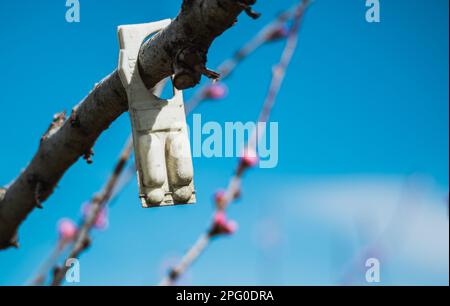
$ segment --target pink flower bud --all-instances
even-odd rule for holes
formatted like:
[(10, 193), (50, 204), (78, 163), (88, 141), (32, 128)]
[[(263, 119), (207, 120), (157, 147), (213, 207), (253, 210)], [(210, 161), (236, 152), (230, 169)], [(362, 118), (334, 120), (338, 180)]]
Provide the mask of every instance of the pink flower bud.
[(219, 205), (224, 203), (226, 199), (226, 192), (223, 190), (218, 190), (214, 195), (214, 199), (215, 203)]
[(257, 165), (259, 161), (258, 155), (257, 154), (255, 150), (250, 147), (247, 147), (244, 151), (241, 158), (241, 165), (245, 167), (253, 167)]
[(223, 211), (219, 211), (215, 213), (214, 218), (214, 224), (217, 224), (222, 226), (226, 224), (227, 221), (225, 213)]
[(102, 230), (105, 230), (108, 226), (109, 222), (106, 208), (102, 209), (96, 219), (94, 224), (95, 228)]
[(233, 234), (237, 231), (238, 227), (238, 223), (236, 221), (232, 220), (227, 223), (227, 227), (226, 228), (227, 234)]
[(213, 221), (213, 226), (211, 230), (211, 236), (216, 236), (221, 234), (225, 234), (229, 235), (235, 233), (238, 227), (237, 223), (234, 221), (228, 221), (224, 212), (223, 211), (219, 211), (215, 213)]
[(217, 100), (222, 99), (227, 95), (228, 89), (225, 84), (219, 82), (215, 82), (207, 87), (205, 91), (205, 96), (210, 99)]
[[(94, 222), (94, 226), (96, 229), (103, 230), (107, 228), (109, 223), (108, 220), (107, 209), (103, 208), (100, 212), (96, 218)], [(92, 207), (90, 203), (85, 203), (87, 204), (83, 205), (82, 210), (83, 218), (86, 219), (89, 215)]]
[(69, 241), (73, 240), (77, 232), (77, 227), (75, 223), (72, 220), (64, 218), (65, 219), (61, 219), (58, 223), (58, 233), (61, 240)]

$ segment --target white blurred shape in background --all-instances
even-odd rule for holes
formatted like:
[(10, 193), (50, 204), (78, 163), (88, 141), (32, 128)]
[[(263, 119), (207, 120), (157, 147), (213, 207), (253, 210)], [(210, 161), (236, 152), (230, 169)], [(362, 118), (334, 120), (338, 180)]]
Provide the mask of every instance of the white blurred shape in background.
[[(283, 190), (277, 205), (269, 215), (275, 224), (283, 224), (287, 235), (280, 246), (275, 243), (276, 251), (287, 255), (281, 258), (284, 269), (284, 283), (307, 284), (346, 284), (367, 285), (365, 277), (366, 269), (366, 259), (374, 257), (380, 261), (381, 269), (381, 285), (448, 285), (449, 275), (449, 241), (448, 190), (440, 190), (431, 178), (417, 175), (406, 177), (370, 176), (361, 176), (306, 178), (292, 182)], [(256, 244), (264, 253), (273, 241), (263, 237), (272, 237), (271, 233), (264, 233), (258, 230), (261, 234), (256, 237)], [(264, 226), (270, 231), (270, 226)]]

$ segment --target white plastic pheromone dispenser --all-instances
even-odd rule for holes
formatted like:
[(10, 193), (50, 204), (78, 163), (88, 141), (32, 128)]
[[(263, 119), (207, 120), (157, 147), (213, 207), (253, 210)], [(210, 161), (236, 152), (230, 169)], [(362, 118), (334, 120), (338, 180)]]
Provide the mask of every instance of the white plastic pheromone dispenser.
[(151, 91), (147, 89), (140, 76), (137, 63), (140, 47), (147, 38), (170, 24), (171, 20), (165, 20), (144, 24), (118, 26), (118, 31), (120, 50), (118, 71), (123, 85), (127, 93), (132, 129), (139, 190), (139, 195), (144, 208), (180, 204), (190, 204), (195, 203), (195, 193), (193, 181), (193, 167), (184, 107), (182, 92), (174, 88), (174, 96), (170, 99), (162, 99), (153, 95)]

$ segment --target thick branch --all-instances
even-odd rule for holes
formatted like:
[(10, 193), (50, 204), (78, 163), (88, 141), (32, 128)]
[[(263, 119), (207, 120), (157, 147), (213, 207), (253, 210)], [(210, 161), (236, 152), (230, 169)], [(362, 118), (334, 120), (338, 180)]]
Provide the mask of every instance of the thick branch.
[[(68, 120), (55, 120), (42, 139), (37, 152), (30, 163), (8, 188), (5, 193), (0, 192), (0, 250), (17, 244), (16, 233), (19, 226), (31, 211), (47, 199), (65, 172), (82, 156), (87, 156), (99, 135), (118, 117), (127, 110), (126, 94), (116, 70), (94, 87), (85, 99), (76, 107)], [(237, 17), (243, 10), (242, 2), (252, 4), (255, 0), (184, 0), (180, 13), (170, 25), (143, 45), (139, 58), (139, 69), (148, 88), (152, 88), (161, 80), (174, 74), (174, 85), (180, 89), (188, 88), (197, 84), (201, 75), (209, 71), (205, 68), (207, 52), (213, 40), (234, 24)]]

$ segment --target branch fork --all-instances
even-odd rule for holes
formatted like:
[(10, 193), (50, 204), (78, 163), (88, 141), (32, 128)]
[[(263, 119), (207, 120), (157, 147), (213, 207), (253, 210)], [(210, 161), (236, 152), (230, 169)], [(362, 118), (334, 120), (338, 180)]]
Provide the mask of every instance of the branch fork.
[(261, 16), (261, 13), (255, 12), (252, 8), (252, 4), (253, 6), (256, 2), (256, 0), (237, 0), (238, 5), (242, 7), (246, 14), (253, 19), (257, 19), (258, 18)]
[(200, 82), (201, 76), (204, 75), (209, 78), (215, 80), (220, 79), (220, 73), (210, 70), (206, 68), (206, 64), (207, 58), (205, 50), (201, 50), (194, 46), (191, 46), (186, 48), (179, 51), (176, 56), (173, 67), (174, 73), (174, 79), (173, 83), (176, 88), (181, 90), (192, 87), (196, 85)]

